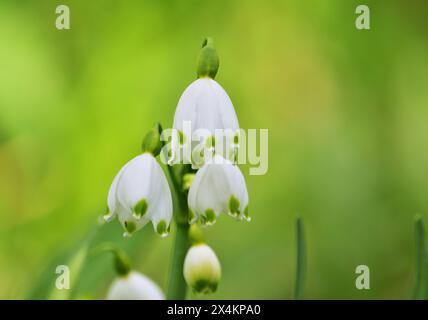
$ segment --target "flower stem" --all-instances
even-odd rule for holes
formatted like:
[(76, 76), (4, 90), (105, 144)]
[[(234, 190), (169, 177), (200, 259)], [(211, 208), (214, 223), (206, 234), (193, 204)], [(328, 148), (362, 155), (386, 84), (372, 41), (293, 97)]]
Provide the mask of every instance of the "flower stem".
[[(186, 297), (187, 285), (184, 278), (183, 269), (185, 257), (190, 246), (189, 233), (189, 210), (187, 202), (187, 193), (183, 188), (183, 177), (190, 167), (191, 166), (177, 164), (175, 165), (167, 165), (168, 172), (176, 198), (175, 205), (174, 218), (176, 225), (176, 231), (170, 263), (167, 295), (167, 299), (172, 300), (184, 300)], [(162, 128), (160, 124), (157, 124), (158, 131), (162, 134)], [(164, 157), (168, 160), (168, 155), (165, 149)], [(166, 146), (165, 145), (164, 141), (161, 146), (162, 147)]]
[(186, 292), (187, 286), (183, 274), (183, 267), (184, 261), (187, 251), (189, 247), (188, 232), (189, 224), (181, 224), (177, 223), (177, 228), (176, 232), (174, 245), (172, 253), (170, 268), (169, 281), (167, 296), (168, 300), (184, 300), (186, 297)]
[(296, 220), (296, 229), (297, 251), (296, 274), (295, 288), (294, 297), (296, 300), (301, 299), (303, 295), (304, 285), (305, 280), (306, 262), (306, 247), (304, 233), (304, 228), (302, 219), (299, 216)]
[(422, 219), (419, 215), (415, 220), (416, 247), (416, 276), (414, 292), (414, 299), (421, 300), (426, 299), (426, 279), (427, 257), (427, 251), (425, 240), (425, 233)]
[(174, 215), (176, 226), (175, 240), (173, 246), (169, 273), (167, 299), (174, 300), (184, 300), (186, 297), (187, 286), (184, 278), (183, 271), (184, 260), (187, 252), (190, 246), (188, 231), (189, 230), (188, 215), (187, 194), (182, 189), (181, 184), (177, 176), (177, 175), (182, 176), (181, 168), (177, 166), (174, 167), (168, 166), (169, 173), (176, 196), (177, 203)]

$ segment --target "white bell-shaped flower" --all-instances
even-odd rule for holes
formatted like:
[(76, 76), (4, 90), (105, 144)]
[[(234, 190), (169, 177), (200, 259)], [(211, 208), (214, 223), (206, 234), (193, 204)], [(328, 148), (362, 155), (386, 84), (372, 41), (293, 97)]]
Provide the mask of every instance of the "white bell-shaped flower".
[(239, 123), (232, 103), (229, 97), (223, 88), (214, 79), (208, 78), (201, 78), (196, 80), (187, 87), (180, 98), (177, 106), (174, 118), (174, 129), (183, 130), (183, 122), (190, 121), (192, 125), (192, 130), (196, 130), (200, 128), (210, 130), (213, 134), (215, 129), (231, 129), (235, 130), (239, 129)]
[[(223, 130), (224, 142), (224, 150), (221, 150), (221, 155), (226, 156), (227, 142), (233, 142), (233, 136), (239, 131), (239, 125), (236, 113), (232, 103), (229, 97), (223, 88), (215, 80), (208, 77), (198, 79), (188, 86), (180, 98), (175, 112), (173, 128), (177, 130), (173, 133), (171, 145), (172, 157), (170, 163), (175, 163), (180, 162), (191, 163), (197, 168), (203, 164), (203, 159), (195, 160), (195, 149), (196, 145), (204, 146), (208, 138), (212, 141), (216, 134)], [(203, 156), (198, 154), (198, 158)]]
[(202, 293), (210, 293), (216, 291), (219, 282), (221, 278), (221, 267), (218, 259), (215, 253), (208, 245), (201, 243), (191, 246), (187, 253), (184, 261), (183, 272), (186, 282), (195, 292)]
[(126, 232), (125, 235), (130, 235), (144, 226), (147, 222), (151, 221), (156, 232), (165, 237), (169, 231), (170, 222), (172, 217), (172, 198), (168, 183), (164, 173), (159, 164), (151, 153), (146, 152), (130, 160), (119, 172), (114, 179), (109, 191), (108, 198), (108, 206), (109, 212), (104, 218), (107, 222), (117, 215)]
[(164, 294), (157, 284), (152, 281), (151, 279), (144, 275), (135, 271), (132, 271), (127, 274), (119, 276), (116, 278), (110, 287), (107, 294), (107, 300), (164, 300), (165, 298)]
[(202, 168), (198, 170), (192, 182), (188, 196), (188, 204), (190, 211), (190, 223), (193, 223), (200, 219), (203, 224), (209, 225), (213, 224), (221, 213), (226, 213), (237, 219), (243, 219), (250, 220), (248, 212), (248, 194), (244, 177), (240, 169), (229, 161), (218, 155), (215, 155), (210, 163), (206, 163)]

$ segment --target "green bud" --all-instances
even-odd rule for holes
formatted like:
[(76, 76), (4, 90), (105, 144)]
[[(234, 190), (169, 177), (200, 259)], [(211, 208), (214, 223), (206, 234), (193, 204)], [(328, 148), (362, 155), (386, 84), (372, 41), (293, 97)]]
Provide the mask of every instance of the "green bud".
[(204, 41), (201, 48), (198, 59), (197, 68), (197, 78), (209, 77), (214, 79), (217, 73), (219, 66), (219, 60), (212, 38), (207, 37)]
[(203, 234), (201, 229), (195, 224), (194, 224), (190, 226), (188, 232), (189, 239), (191, 243), (191, 244), (195, 245), (203, 242)]
[(142, 152), (148, 152), (152, 154), (156, 157), (160, 152), (162, 148), (163, 144), (160, 138), (161, 137), (162, 129), (160, 124), (156, 123), (154, 127), (147, 133), (143, 140), (142, 145)]

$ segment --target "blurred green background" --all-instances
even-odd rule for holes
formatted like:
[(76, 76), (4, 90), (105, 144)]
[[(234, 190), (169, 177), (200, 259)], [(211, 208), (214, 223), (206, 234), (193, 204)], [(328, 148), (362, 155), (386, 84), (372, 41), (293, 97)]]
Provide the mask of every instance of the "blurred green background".
[[(214, 1), (24, 1), (0, 0), (0, 298), (52, 298), (56, 264), (69, 264), (84, 243), (114, 242), (131, 255), (135, 268), (151, 277), (165, 289), (172, 238), (161, 239), (147, 226), (130, 239), (124, 239), (118, 221), (99, 227), (97, 218), (104, 213), (107, 193), (113, 177), (124, 163), (137, 154), (144, 133), (158, 120), (166, 127), (171, 126), (176, 105), (182, 92), (195, 78), (195, 62), (201, 42), (206, 35), (214, 37), (220, 57), (220, 67), (217, 79), (231, 97), (243, 128), (269, 128), (269, 172), (263, 176), (248, 176), (248, 167), (243, 167), (250, 195), (252, 223), (239, 223), (223, 216), (214, 227), (206, 230), (207, 241), (219, 255), (223, 269), (223, 279), (217, 292), (208, 298), (285, 299), (292, 298), (295, 268), (295, 216), (300, 213), (305, 222), (308, 246), (308, 268), (305, 298), (339, 298), (363, 299), (410, 298), (414, 279), (414, 242), (413, 219), (416, 212), (427, 218), (428, 162), (428, 8), (424, 1), (363, 1), (371, 8), (371, 31), (360, 31), (355, 28), (355, 8), (361, 1), (251, 1), (218, 0)], [(73, 298), (103, 298), (114, 275), (110, 256), (89, 256), (78, 275), (72, 272)], [(369, 265), (371, 273), (371, 289), (359, 291), (355, 287), (355, 267), (361, 264)], [(68, 4), (71, 11), (71, 30), (58, 31), (55, 26), (57, 4)]]

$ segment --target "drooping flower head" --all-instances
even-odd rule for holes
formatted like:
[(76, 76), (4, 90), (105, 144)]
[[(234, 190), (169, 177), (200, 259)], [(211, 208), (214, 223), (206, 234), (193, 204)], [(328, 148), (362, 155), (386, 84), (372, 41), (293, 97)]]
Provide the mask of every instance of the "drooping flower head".
[(110, 220), (117, 215), (120, 222), (126, 231), (126, 235), (130, 235), (134, 232), (142, 228), (147, 222), (152, 221), (155, 231), (164, 236), (168, 234), (169, 227), (172, 216), (172, 199), (167, 180), (161, 167), (152, 154), (145, 153), (136, 157), (127, 163), (119, 172), (113, 181), (108, 196), (108, 203), (109, 213), (104, 219)]
[(172, 137), (172, 158), (171, 163), (176, 163), (182, 161), (192, 164), (194, 168), (199, 168), (204, 162), (205, 155), (202, 150), (195, 150), (197, 145), (204, 146), (209, 143), (208, 148), (213, 148), (214, 144), (215, 138), (219, 130), (223, 130), (224, 141), (223, 142), (224, 148), (221, 148), (221, 153), (225, 158), (228, 151), (228, 144), (233, 143), (233, 136), (239, 131), (239, 125), (236, 113), (232, 103), (225, 90), (214, 79), (218, 66), (218, 58), (211, 39), (205, 41), (201, 51), (200, 62), (198, 66), (198, 79), (189, 85), (183, 93), (179, 100), (175, 113), (173, 126), (176, 130)]
[(148, 148), (144, 153), (134, 158), (127, 163), (123, 167), (116, 176), (113, 181), (108, 194), (108, 214), (104, 216), (104, 220), (108, 221), (117, 216), (125, 231), (125, 235), (128, 236), (140, 229), (146, 224), (151, 221), (156, 232), (163, 236), (168, 235), (172, 214), (172, 198), (167, 179), (161, 167), (154, 156), (153, 151), (159, 152), (160, 148), (154, 144), (147, 143), (143, 149)]
[(190, 211), (190, 224), (199, 220), (204, 224), (209, 225), (214, 223), (221, 213), (225, 213), (237, 219), (243, 219), (250, 220), (248, 212), (248, 194), (243, 174), (237, 166), (217, 154), (210, 163), (206, 163), (202, 168), (198, 170), (193, 180), (189, 191), (188, 200), (188, 204)]
[(110, 286), (107, 293), (106, 300), (164, 300), (165, 298), (163, 292), (156, 283), (146, 276), (138, 272), (131, 269), (131, 264), (129, 259), (125, 252), (120, 249), (110, 245), (103, 245), (98, 248), (98, 252), (111, 252), (114, 256), (114, 266), (117, 276), (116, 278)]

